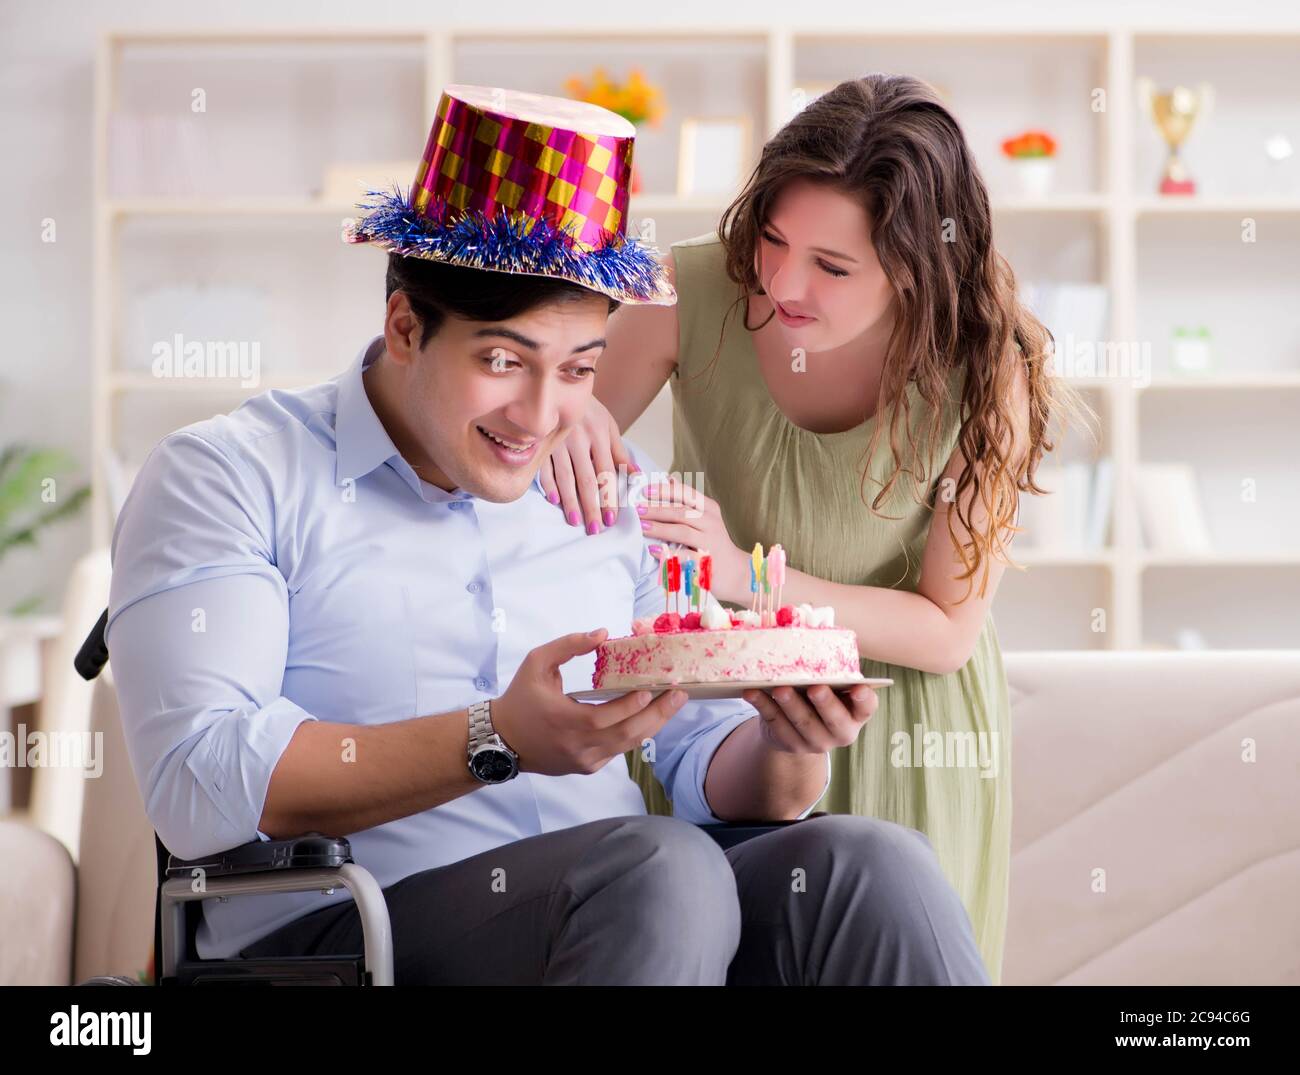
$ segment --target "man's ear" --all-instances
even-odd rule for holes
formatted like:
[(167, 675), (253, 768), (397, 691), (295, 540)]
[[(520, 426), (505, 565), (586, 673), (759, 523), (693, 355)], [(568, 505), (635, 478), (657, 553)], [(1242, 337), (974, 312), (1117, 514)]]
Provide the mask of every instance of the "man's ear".
[(422, 325), (412, 309), (405, 293), (396, 289), (388, 299), (385, 323), (385, 341), (387, 354), (399, 365), (408, 365), (413, 362), (420, 349), (419, 344)]

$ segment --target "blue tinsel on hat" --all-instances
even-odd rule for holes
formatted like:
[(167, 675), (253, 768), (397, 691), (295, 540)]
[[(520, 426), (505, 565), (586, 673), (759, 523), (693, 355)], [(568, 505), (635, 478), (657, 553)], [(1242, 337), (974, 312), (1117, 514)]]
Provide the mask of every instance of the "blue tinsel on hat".
[(369, 211), (353, 228), (354, 241), (376, 241), (398, 255), (425, 257), (456, 265), (487, 270), (529, 273), (565, 278), (604, 292), (614, 291), (646, 302), (670, 294), (662, 267), (650, 249), (635, 238), (610, 235), (590, 250), (579, 247), (571, 233), (523, 213), (499, 212), (490, 219), (479, 210), (448, 211), (445, 202), (434, 203), (428, 216), (415, 212), (396, 184), (391, 191), (366, 191), (371, 201), (356, 206)]

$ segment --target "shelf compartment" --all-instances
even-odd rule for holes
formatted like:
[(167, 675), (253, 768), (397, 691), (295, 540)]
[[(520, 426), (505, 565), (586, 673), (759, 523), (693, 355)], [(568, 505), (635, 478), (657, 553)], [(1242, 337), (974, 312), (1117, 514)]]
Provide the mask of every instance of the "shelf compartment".
[[(1300, 216), (1272, 216), (1257, 221), (1253, 242), (1244, 242), (1241, 221), (1231, 216), (1193, 216), (1169, 214), (1139, 218), (1137, 229), (1137, 338), (1149, 347), (1152, 377), (1163, 378), (1171, 375), (1173, 328), (1208, 326), (1217, 365), (1212, 372), (1236, 376), (1263, 376), (1300, 370), (1300, 321), (1295, 316), (1295, 296), (1300, 293), (1300, 264), (1294, 255), (1300, 248)], [(1231, 355), (1235, 365), (1225, 366)]]
[(1147, 647), (1180, 648), (1179, 631), (1188, 627), (1198, 632), (1210, 649), (1288, 649), (1300, 647), (1300, 565), (1215, 565), (1149, 567), (1142, 575), (1143, 637)]
[[(324, 189), (326, 169), (332, 164), (406, 160), (421, 147), (427, 134), (425, 93), (426, 49), (423, 38), (382, 36), (354, 41), (307, 35), (303, 41), (268, 36), (219, 38), (212, 42), (180, 38), (178, 45), (157, 44), (152, 37), (118, 38), (113, 55), (117, 74), (107, 125), (106, 195), (122, 199), (155, 196), (192, 197), (313, 197)], [(192, 111), (201, 90), (203, 111)]]
[[(1138, 33), (1133, 38), (1133, 75), (1151, 77), (1160, 91), (1178, 84), (1193, 88), (1205, 81), (1213, 87), (1214, 100), (1207, 114), (1198, 116), (1179, 153), (1197, 184), (1197, 197), (1213, 200), (1300, 199), (1300, 159), (1274, 163), (1264, 153), (1265, 140), (1277, 133), (1294, 134), (1295, 102), (1300, 99), (1300, 64), (1296, 64), (1300, 35), (1282, 32), (1268, 35)], [(1132, 176), (1137, 198), (1154, 200), (1168, 150), (1155, 124), (1139, 108), (1135, 97), (1132, 112), (1134, 151)]]
[(793, 84), (814, 92), (873, 71), (915, 75), (939, 89), (959, 119), (994, 201), (1018, 201), (1018, 187), (1012, 164), (1001, 154), (1001, 141), (1025, 129), (1048, 129), (1059, 142), (1054, 180), (1056, 196), (1073, 199), (1095, 195), (1102, 190), (1106, 112), (1092, 112), (1088, 106), (1091, 90), (1105, 85), (1107, 41), (1103, 34), (1055, 34), (862, 32), (811, 31), (794, 34)]
[[(1192, 557), (1208, 556), (1211, 563), (1230, 561), (1235, 557), (1288, 557), (1300, 547), (1300, 472), (1294, 464), (1300, 444), (1299, 408), (1294, 393), (1243, 390), (1225, 394), (1205, 392), (1143, 392), (1138, 398), (1138, 463), (1186, 463), (1192, 466), (1213, 551)], [(1143, 554), (1154, 558), (1183, 557), (1183, 553), (1150, 548)]]
[[(1007, 567), (1002, 576), (992, 612), (1002, 650), (1047, 650), (1070, 649), (1097, 650), (1109, 648), (1118, 626), (1112, 600), (1111, 570), (1104, 564), (1056, 564), (1038, 563), (1026, 567), (1023, 572)], [(1095, 609), (1104, 609), (1105, 631), (1092, 630)]]

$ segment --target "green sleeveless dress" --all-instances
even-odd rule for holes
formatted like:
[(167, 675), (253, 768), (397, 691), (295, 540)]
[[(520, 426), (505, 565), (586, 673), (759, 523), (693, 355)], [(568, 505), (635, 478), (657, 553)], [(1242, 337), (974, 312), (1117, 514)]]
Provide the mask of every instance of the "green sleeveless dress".
[[(925, 461), (930, 483), (924, 505), (906, 472), (880, 510), (893, 520), (874, 514), (868, 506), (893, 469), (886, 412), (842, 433), (817, 434), (790, 423), (768, 394), (740, 308), (733, 314), (715, 362), (723, 318), (739, 291), (724, 271), (722, 247), (715, 233), (672, 245), (677, 275), (679, 334), (678, 367), (670, 381), (674, 402), (672, 471), (690, 475), (717, 502), (731, 538), (740, 549), (783, 544), (790, 568), (838, 583), (916, 591), (938, 479), (958, 440), (961, 370), (955, 370), (934, 459)], [(869, 659), (860, 662), (863, 676), (892, 678), (893, 685), (878, 689), (879, 707), (852, 746), (832, 752), (831, 785), (813, 810), (878, 817), (924, 832), (965, 905), (992, 982), (1000, 982), (1008, 898), (1011, 814), (1009, 694), (991, 613), (968, 663), (953, 674), (940, 675)], [(634, 750), (626, 757), (651, 813), (671, 814), (671, 806), (649, 767)], [(932, 412), (910, 383), (911, 422), (918, 451), (926, 451)], [(887, 423), (870, 464), (864, 456), (876, 421)], [(860, 488), (865, 467), (872, 479)]]

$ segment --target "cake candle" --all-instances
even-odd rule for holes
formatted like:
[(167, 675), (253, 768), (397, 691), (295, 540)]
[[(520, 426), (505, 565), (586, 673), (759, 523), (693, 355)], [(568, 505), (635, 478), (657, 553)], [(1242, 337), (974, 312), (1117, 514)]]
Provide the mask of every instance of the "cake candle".
[(751, 611), (757, 611), (759, 596), (759, 582), (762, 569), (763, 556), (762, 545), (756, 542), (751, 554), (751, 563), (750, 588), (753, 595), (751, 602)]
[(774, 623), (775, 621), (775, 610), (781, 607), (781, 591), (785, 582), (787, 557), (784, 549), (779, 543), (771, 548), (769, 555), (770, 566), (769, 571), (770, 581), (774, 591), (773, 607)]
[(661, 547), (660, 556), (660, 583), (664, 592), (665, 606), (664, 612), (667, 614), (669, 610), (669, 583), (668, 552), (666, 547)]
[(760, 603), (760, 625), (765, 627), (770, 625), (768, 621), (771, 590), (770, 586), (768, 564), (770, 559), (764, 558), (761, 571), (762, 595)]

